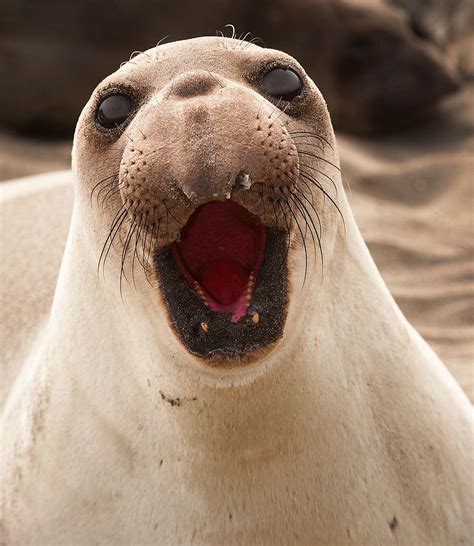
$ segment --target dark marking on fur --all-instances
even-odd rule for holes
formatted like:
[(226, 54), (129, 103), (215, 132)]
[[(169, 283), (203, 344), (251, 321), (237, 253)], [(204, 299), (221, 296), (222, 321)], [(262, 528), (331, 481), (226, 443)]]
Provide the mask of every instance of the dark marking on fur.
[(180, 407), (182, 403), (182, 401), (180, 397), (173, 398), (166, 395), (161, 391), (159, 391), (161, 398), (172, 406), (176, 406)]
[[(182, 402), (191, 401), (196, 401), (198, 397), (184, 398), (176, 397), (174, 398), (167, 395), (160, 390), (159, 393), (161, 397), (162, 400), (165, 401), (174, 407), (175, 406), (179, 407), (184, 403)], [(160, 467), (163, 461), (161, 459), (160, 463)]]

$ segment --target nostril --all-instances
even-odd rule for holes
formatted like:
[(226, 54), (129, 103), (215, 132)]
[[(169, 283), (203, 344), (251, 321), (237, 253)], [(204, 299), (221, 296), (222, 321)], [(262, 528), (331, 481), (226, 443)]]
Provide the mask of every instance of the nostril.
[(172, 94), (178, 97), (185, 98), (196, 96), (209, 94), (215, 87), (223, 87), (217, 76), (216, 76), (211, 73), (194, 73), (190, 74), (185, 74), (177, 78), (173, 83)]

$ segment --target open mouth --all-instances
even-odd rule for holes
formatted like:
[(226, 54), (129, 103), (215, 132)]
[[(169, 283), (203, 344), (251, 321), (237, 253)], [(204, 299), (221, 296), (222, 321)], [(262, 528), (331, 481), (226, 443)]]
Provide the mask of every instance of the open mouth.
[(192, 353), (202, 356), (210, 356), (218, 353), (235, 356), (246, 354), (275, 342), (282, 334), (286, 314), (287, 292), (287, 268), (286, 263), (287, 233), (264, 227), (256, 217), (232, 200), (209, 202), (196, 209), (182, 229), (178, 240), (157, 252), (155, 263), (162, 292), (172, 321), (181, 340)]
[(231, 312), (230, 320), (235, 323), (246, 315), (252, 296), (253, 290), (264, 255), (266, 236), (264, 227), (243, 208), (231, 201), (225, 202), (211, 202), (197, 209), (181, 232), (181, 240), (172, 244), (172, 252), (185, 278), (201, 299), (213, 312)]

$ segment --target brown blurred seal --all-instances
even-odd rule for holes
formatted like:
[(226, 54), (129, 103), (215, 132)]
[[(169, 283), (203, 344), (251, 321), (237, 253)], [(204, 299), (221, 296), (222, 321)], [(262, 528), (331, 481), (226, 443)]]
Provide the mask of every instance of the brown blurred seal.
[(408, 125), (431, 113), (435, 105), (444, 97), (458, 89), (458, 80), (454, 69), (434, 44), (415, 27), (405, 11), (376, 0), (300, 0), (293, 2), (286, 0), (277, 0), (268, 7), (271, 32), (269, 42), (278, 41), (277, 46), (300, 59), (325, 96), (335, 128), (357, 133), (382, 133)]

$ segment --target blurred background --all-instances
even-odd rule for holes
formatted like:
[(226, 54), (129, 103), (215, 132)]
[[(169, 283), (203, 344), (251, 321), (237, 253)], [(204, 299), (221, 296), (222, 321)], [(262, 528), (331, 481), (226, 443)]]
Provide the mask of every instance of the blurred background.
[(387, 284), (406, 316), (438, 353), (470, 397), (474, 401), (473, 361), (474, 353), (474, 243), (474, 2), (470, 0), (238, 0), (112, 0), (105, 2), (86, 0), (1, 0), (0, 16), (0, 181), (38, 173), (69, 168), (72, 138), (77, 117), (96, 85), (136, 51), (147, 50), (161, 40), (171, 41), (220, 32), (232, 36), (231, 23), (240, 38), (290, 53), (302, 64), (324, 95), (336, 130), (344, 178), (356, 219)]

